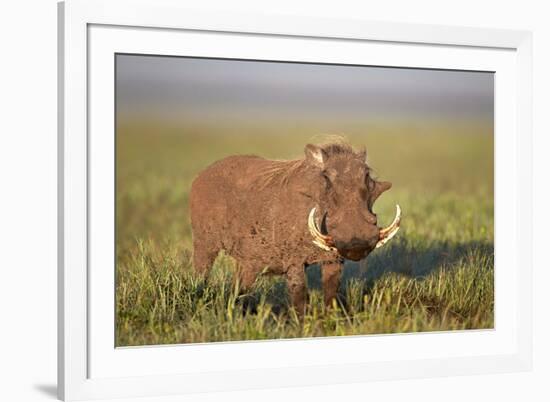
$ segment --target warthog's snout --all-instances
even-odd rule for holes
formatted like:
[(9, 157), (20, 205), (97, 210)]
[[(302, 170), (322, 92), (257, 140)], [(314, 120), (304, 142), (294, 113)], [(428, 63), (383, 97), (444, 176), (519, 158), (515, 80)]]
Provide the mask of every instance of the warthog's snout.
[(308, 219), (308, 228), (313, 238), (313, 243), (322, 249), (336, 251), (343, 257), (350, 260), (357, 261), (365, 257), (374, 249), (382, 246), (388, 242), (399, 230), (401, 217), (401, 208), (396, 204), (396, 214), (392, 223), (387, 227), (381, 229), (374, 225), (369, 224), (365, 231), (365, 237), (338, 238), (335, 234), (320, 229), (315, 217), (316, 211), (315, 207), (311, 209)]

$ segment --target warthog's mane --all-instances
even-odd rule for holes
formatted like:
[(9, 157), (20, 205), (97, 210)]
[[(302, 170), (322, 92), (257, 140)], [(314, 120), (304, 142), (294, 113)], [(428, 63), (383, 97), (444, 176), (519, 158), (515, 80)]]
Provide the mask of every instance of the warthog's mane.
[[(289, 182), (291, 178), (304, 172), (309, 166), (305, 158), (300, 159), (286, 160), (268, 160), (269, 163), (258, 171), (256, 183), (260, 189), (275, 185), (286, 186)], [(355, 152), (352, 146), (344, 140), (340, 140), (317, 144), (326, 154), (329, 159), (332, 156), (344, 156), (348, 155), (352, 157), (358, 157), (361, 152)]]

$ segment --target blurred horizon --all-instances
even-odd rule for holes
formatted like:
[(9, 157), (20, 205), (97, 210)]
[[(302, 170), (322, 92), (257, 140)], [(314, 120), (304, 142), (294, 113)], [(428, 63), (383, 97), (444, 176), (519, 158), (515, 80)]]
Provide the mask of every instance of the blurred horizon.
[(358, 132), (362, 130), (412, 130), (418, 132), (438, 130), (459, 133), (464, 132), (486, 134), (493, 134), (494, 92), (494, 75), (489, 72), (478, 72), (319, 64), (136, 55), (116, 55), (116, 108), (118, 123), (137, 122), (158, 125), (207, 129), (210, 134), (224, 134), (220, 127), (230, 130), (254, 130), (258, 133), (274, 133), (288, 129), (299, 129), (316, 134)]

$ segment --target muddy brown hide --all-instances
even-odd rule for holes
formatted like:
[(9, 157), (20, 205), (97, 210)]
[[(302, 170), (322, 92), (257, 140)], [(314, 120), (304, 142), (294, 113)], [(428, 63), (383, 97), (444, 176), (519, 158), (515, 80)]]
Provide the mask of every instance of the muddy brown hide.
[[(286, 276), (292, 303), (302, 313), (306, 294), (305, 277), (305, 266), (316, 263), (321, 265), (324, 296), (327, 304), (335, 297), (339, 286), (344, 257), (354, 260), (363, 259), (375, 246), (380, 232), (372, 208), (374, 201), (390, 184), (373, 180), (365, 160), (365, 152), (356, 152), (347, 144), (310, 145), (305, 146), (305, 158), (291, 161), (273, 161), (254, 156), (232, 156), (216, 162), (200, 173), (191, 186), (190, 208), (193, 237), (195, 269), (206, 275), (220, 251), (224, 251), (236, 260), (242, 286), (246, 289), (251, 286), (261, 272)], [(317, 208), (320, 227), (334, 238), (337, 250), (325, 251), (314, 245), (307, 224), (308, 215), (313, 207)]]

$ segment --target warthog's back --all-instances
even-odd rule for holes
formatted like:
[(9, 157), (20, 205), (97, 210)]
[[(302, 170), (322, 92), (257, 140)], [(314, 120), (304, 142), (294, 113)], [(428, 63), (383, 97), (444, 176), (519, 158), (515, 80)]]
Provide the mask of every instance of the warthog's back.
[[(264, 265), (275, 265), (273, 261), (281, 258), (280, 238), (288, 233), (288, 223), (297, 220), (292, 215), (296, 212), (283, 205), (290, 203), (286, 198), (293, 192), (287, 191), (281, 192), (279, 186), (272, 182), (273, 171), (277, 169), (279, 162), (252, 156), (231, 156), (215, 163), (199, 174), (192, 184), (190, 199), (191, 219), (195, 251), (206, 249), (224, 250), (236, 258), (247, 256), (245, 260), (253, 262), (260, 271)], [(216, 256), (209, 255), (204, 258), (208, 262)], [(196, 263), (202, 260), (199, 255)]]
[[(238, 209), (246, 204), (254, 203), (254, 198), (250, 192), (253, 188), (255, 183), (255, 174), (267, 161), (258, 157), (250, 156), (232, 156), (216, 162), (200, 173), (192, 183), (190, 197), (191, 218), (194, 230), (206, 225), (210, 226), (212, 222), (222, 223), (229, 218), (228, 213), (232, 208)], [(231, 211), (234, 215), (239, 211)]]

